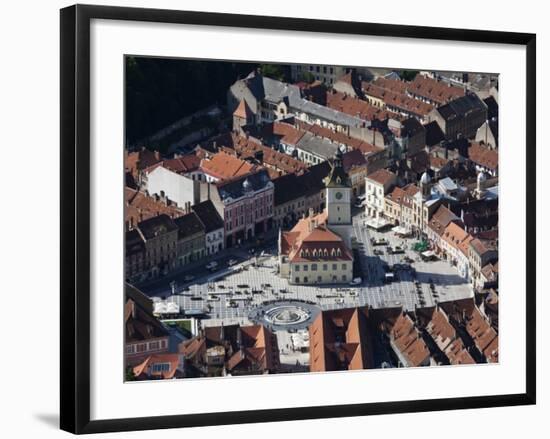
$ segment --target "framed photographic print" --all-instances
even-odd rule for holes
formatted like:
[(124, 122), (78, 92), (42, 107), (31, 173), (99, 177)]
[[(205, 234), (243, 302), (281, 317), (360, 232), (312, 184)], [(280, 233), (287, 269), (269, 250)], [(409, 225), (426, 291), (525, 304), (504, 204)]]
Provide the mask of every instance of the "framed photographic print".
[(535, 34), (287, 18), (78, 5), (61, 11), (61, 429), (84, 433), (535, 404)]

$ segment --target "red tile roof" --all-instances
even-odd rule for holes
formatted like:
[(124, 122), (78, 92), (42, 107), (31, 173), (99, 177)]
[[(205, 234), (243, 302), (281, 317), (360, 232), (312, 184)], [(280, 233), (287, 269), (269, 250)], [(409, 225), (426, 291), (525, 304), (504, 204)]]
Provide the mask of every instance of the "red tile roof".
[(404, 118), (397, 114), (376, 107), (363, 100), (349, 96), (339, 92), (332, 91), (327, 93), (327, 106), (335, 110), (370, 121), (374, 119), (383, 120), (390, 118), (400, 120)]
[(244, 99), (241, 99), (241, 100), (238, 106), (234, 112), (233, 115), (243, 119), (247, 119), (253, 116), (253, 113)]
[(326, 212), (301, 219), (297, 223), (292, 230), (282, 233), (281, 252), (289, 257), (290, 262), (309, 262), (318, 260), (323, 261), (352, 261), (353, 259), (351, 252), (346, 246), (342, 238), (326, 227)]
[(137, 178), (139, 171), (140, 171), (160, 162), (162, 159), (158, 151), (152, 151), (142, 147), (139, 151), (129, 152), (126, 151), (125, 158), (125, 170), (131, 173), (134, 178)]
[(469, 159), (476, 164), (488, 169), (496, 171), (498, 168), (498, 151), (489, 148), (477, 142), (473, 142), (468, 149)]
[(406, 313), (402, 313), (395, 323), (390, 332), (390, 335), (396, 347), (406, 359), (409, 366), (415, 367), (420, 366), (430, 359), (430, 353), (420, 333), (416, 328), (413, 321)]
[(428, 77), (418, 73), (415, 78), (407, 87), (407, 91), (412, 94), (424, 97), (439, 104), (445, 104), (450, 101), (465, 95), (464, 89), (450, 85), (446, 83)]
[(125, 189), (125, 220), (127, 224), (135, 226), (138, 222), (157, 216), (161, 214), (165, 214), (172, 218), (176, 218), (183, 215), (185, 212), (174, 205), (167, 204), (165, 202), (149, 196), (138, 190), (127, 187)]
[(172, 171), (179, 174), (185, 174), (197, 170), (200, 164), (200, 159), (194, 154), (189, 154), (181, 156), (170, 159), (163, 160), (152, 165), (147, 167), (143, 172), (149, 173), (158, 167), (163, 167)]
[(380, 169), (368, 175), (367, 179), (383, 185), (385, 186), (396, 179), (396, 175), (393, 173), (385, 169)]
[[(153, 378), (160, 379), (171, 379), (182, 373), (178, 371), (179, 358), (179, 354), (155, 354), (146, 358), (144, 361), (133, 368), (134, 376), (139, 379), (149, 379)], [(168, 364), (168, 370), (154, 370), (154, 366), (159, 364)]]
[(203, 159), (200, 166), (203, 171), (207, 174), (221, 180), (226, 180), (247, 175), (254, 172), (256, 168), (256, 166), (246, 161), (240, 159), (235, 156), (222, 151), (215, 154), (209, 159)]

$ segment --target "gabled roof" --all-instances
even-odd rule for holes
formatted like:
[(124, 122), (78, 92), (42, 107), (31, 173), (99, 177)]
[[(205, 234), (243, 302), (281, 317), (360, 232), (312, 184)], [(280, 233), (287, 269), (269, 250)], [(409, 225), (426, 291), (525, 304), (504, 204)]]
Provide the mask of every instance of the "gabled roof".
[(194, 171), (198, 169), (200, 164), (200, 159), (194, 154), (188, 154), (170, 159), (163, 160), (155, 163), (148, 167), (144, 170), (146, 173), (150, 173), (160, 166), (171, 171), (177, 173), (181, 175)]
[(211, 200), (207, 200), (192, 206), (192, 209), (198, 217), (203, 225), (204, 225), (205, 233), (209, 233), (219, 229), (223, 229), (224, 225), (223, 219), (222, 219), (214, 205)]
[(177, 226), (179, 230), (178, 235), (179, 239), (183, 239), (205, 231), (205, 228), (203, 224), (200, 220), (197, 214), (193, 211), (175, 219), (174, 221)]
[(278, 206), (305, 196), (312, 196), (325, 188), (324, 180), (331, 170), (330, 162), (326, 161), (309, 167), (302, 175), (290, 174), (284, 175), (273, 180), (274, 186), (274, 205)]
[(444, 82), (433, 79), (419, 73), (416, 76), (412, 82), (407, 85), (407, 91), (412, 94), (424, 97), (439, 104), (444, 104), (449, 101), (466, 95), (464, 89), (450, 85)]
[[(148, 379), (154, 378), (159, 379), (171, 379), (182, 373), (178, 371), (179, 359), (179, 355), (167, 353), (165, 354), (156, 354), (148, 356), (144, 361), (133, 368), (133, 372), (137, 379), (143, 378)], [(168, 369), (155, 370), (154, 366), (160, 364), (168, 364)]]
[(233, 115), (238, 117), (244, 119), (248, 120), (249, 118), (253, 117), (253, 113), (248, 105), (244, 99), (241, 99), (241, 100), (238, 106), (234, 112)]
[(498, 150), (491, 149), (481, 144), (473, 141), (468, 150), (469, 159), (476, 164), (491, 170), (498, 170)]
[(473, 111), (485, 111), (487, 106), (480, 100), (478, 96), (474, 94), (468, 94), (464, 96), (451, 101), (449, 103), (437, 108), (437, 110), (442, 117), (447, 121), (453, 120), (460, 117), (463, 117), (467, 114)]
[[(152, 313), (152, 306), (149, 302), (149, 299), (145, 296), (140, 291), (127, 284), (125, 290), (126, 296), (125, 311), (125, 343), (131, 343), (169, 336), (169, 332), (164, 326)], [(140, 299), (139, 295), (143, 296)]]
[(221, 180), (226, 180), (252, 173), (256, 169), (255, 165), (240, 159), (233, 155), (221, 151), (213, 155), (209, 160), (203, 159), (200, 166), (205, 173)]
[(396, 175), (393, 173), (385, 169), (380, 169), (369, 175), (366, 178), (371, 181), (378, 183), (384, 186), (388, 185), (389, 184), (396, 179)]
[(368, 310), (364, 308), (348, 308), (335, 310), (323, 311), (318, 315), (309, 328), (310, 342), (310, 371), (352, 370), (372, 368), (372, 350), (368, 325)]
[(166, 214), (172, 218), (173, 218), (183, 215), (184, 212), (175, 205), (169, 204), (165, 202), (149, 196), (139, 190), (126, 187), (125, 190), (125, 221), (133, 226), (137, 225), (139, 222), (161, 214)]
[(151, 166), (163, 160), (158, 151), (153, 151), (142, 147), (139, 151), (126, 152), (125, 159), (125, 170), (130, 172), (135, 177), (137, 177), (138, 172)]
[(441, 205), (434, 214), (430, 220), (428, 226), (430, 229), (434, 231), (437, 235), (442, 236), (446, 228), (449, 224), (451, 222), (459, 221), (459, 218), (450, 210), (446, 206)]
[(175, 231), (178, 228), (175, 222), (169, 216), (165, 214), (160, 214), (162, 215), (155, 216), (140, 222), (137, 226), (145, 239), (146, 240), (152, 239), (161, 235)]
[(342, 238), (331, 230), (326, 225), (326, 212), (312, 216), (300, 219), (296, 225), (290, 231), (281, 233), (281, 253), (288, 256), (289, 260), (293, 262), (332, 261), (352, 261), (353, 257), (350, 250), (346, 246)]
[(430, 353), (420, 333), (416, 328), (413, 321), (406, 313), (402, 313), (393, 326), (390, 332), (390, 336), (392, 339), (395, 346), (405, 359), (407, 363), (405, 366), (410, 367), (415, 367), (420, 366), (426, 362), (430, 357)]

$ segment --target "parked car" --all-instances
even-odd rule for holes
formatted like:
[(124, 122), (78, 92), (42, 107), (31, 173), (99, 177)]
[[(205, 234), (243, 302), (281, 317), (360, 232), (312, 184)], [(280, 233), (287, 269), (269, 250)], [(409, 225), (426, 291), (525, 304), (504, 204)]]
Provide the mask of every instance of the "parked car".
[(232, 266), (238, 263), (238, 261), (237, 260), (232, 258), (233, 259), (229, 259), (227, 263), (229, 265), (227, 266)]
[(212, 261), (207, 264), (206, 265), (205, 267), (207, 270), (214, 271), (218, 268), (218, 263), (216, 261)]
[(358, 277), (354, 278), (351, 282), (350, 280), (350, 285), (358, 285), (362, 283), (362, 279), (361, 277)]
[(184, 277), (184, 281), (187, 282), (189, 282), (195, 279), (195, 276), (191, 275), (187, 275)]

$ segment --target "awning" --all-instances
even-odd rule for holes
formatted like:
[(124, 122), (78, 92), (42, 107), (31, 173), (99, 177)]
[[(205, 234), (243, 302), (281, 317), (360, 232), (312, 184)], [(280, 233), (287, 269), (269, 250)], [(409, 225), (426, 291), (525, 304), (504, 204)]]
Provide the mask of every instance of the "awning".
[(379, 218), (372, 218), (365, 221), (365, 225), (372, 228), (377, 230), (385, 227), (391, 224), (387, 221), (383, 219)]
[(435, 257), (436, 255), (434, 251), (430, 250), (424, 252), (422, 252), (422, 256), (430, 258), (428, 257)]
[(405, 227), (401, 226), (397, 226), (392, 228), (392, 231), (397, 234), (406, 235), (411, 233), (409, 229)]

